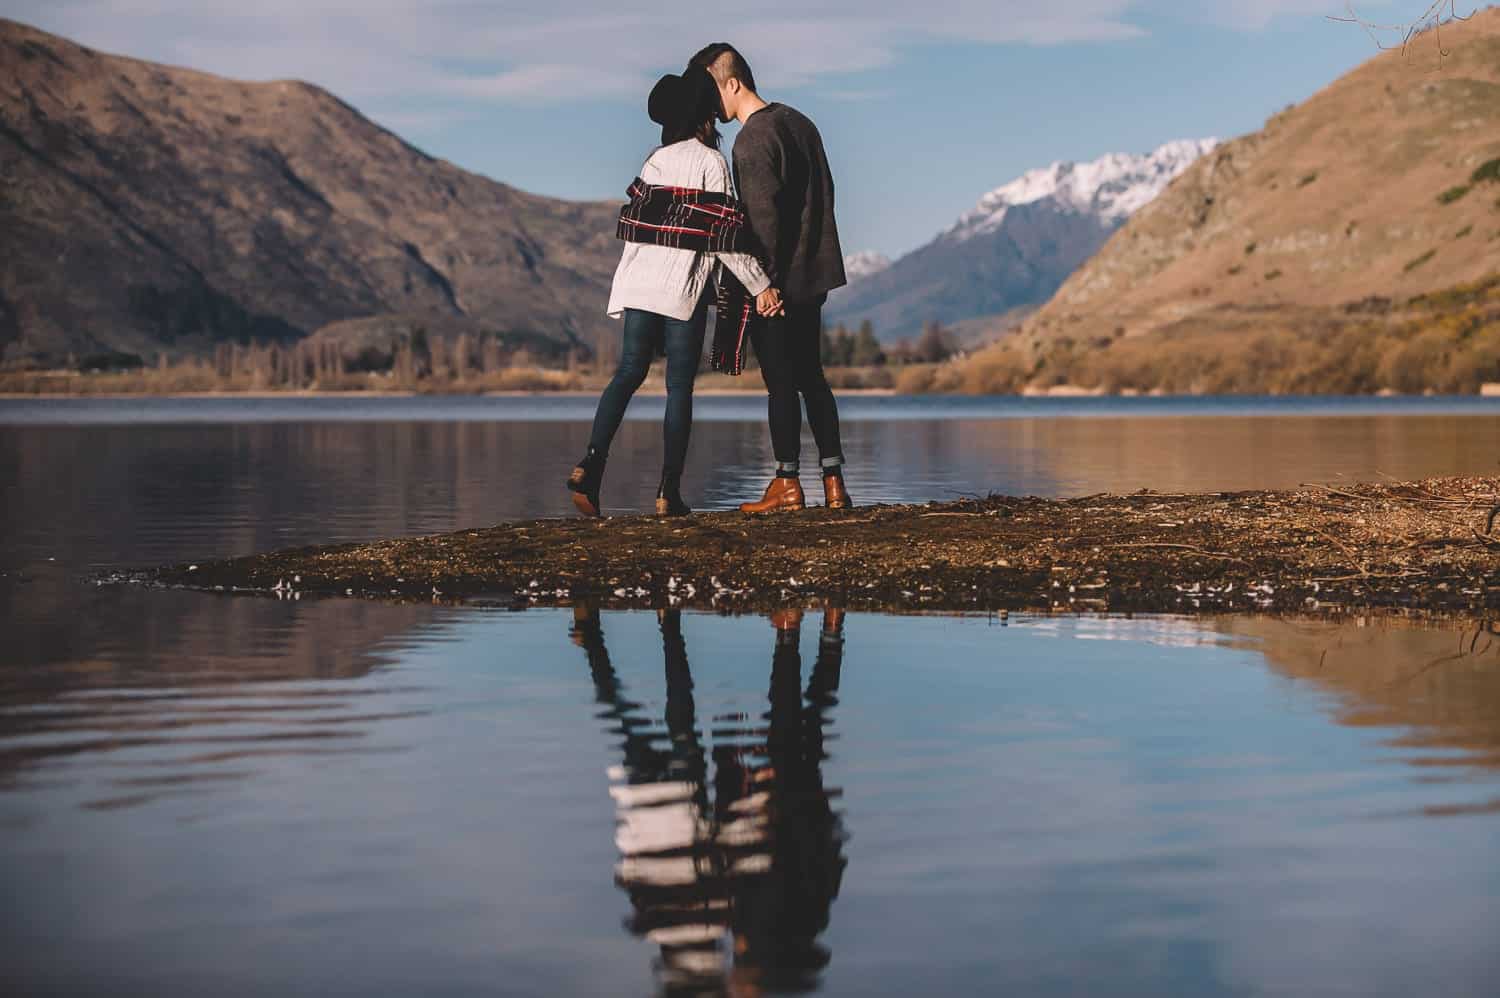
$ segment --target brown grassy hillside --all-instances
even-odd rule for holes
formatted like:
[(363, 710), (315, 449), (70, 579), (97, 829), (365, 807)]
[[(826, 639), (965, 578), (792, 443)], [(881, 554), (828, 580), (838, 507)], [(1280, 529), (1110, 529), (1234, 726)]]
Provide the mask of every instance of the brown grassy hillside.
[[(1230, 141), (1197, 163), (1110, 239), (1011, 340), (946, 370), (933, 387), (1003, 390), (1068, 382), (1105, 389), (1197, 391), (1473, 390), (1479, 382), (1500, 380), (1500, 347), (1495, 288), (1484, 279), (1500, 272), (1500, 9), (1492, 8), (1442, 31), (1448, 56), (1439, 57), (1435, 36), (1418, 37), (1408, 51), (1383, 52), (1304, 102), (1275, 116), (1258, 132)], [(1335, 358), (1313, 357), (1334, 342), (1350, 350), (1370, 335), (1389, 337), (1388, 349), (1355, 371)], [(1417, 354), (1442, 354), (1437, 382), (1410, 376), (1389, 354), (1425, 336)]]
[(429, 157), (323, 90), (301, 82), (246, 83), (97, 52), (15, 22), (0, 19), (0, 287), (0, 354), (7, 363), (55, 361), (68, 351), (205, 352), (224, 339), (292, 340), (334, 321), (388, 315), (465, 319), (490, 332), (536, 332), (565, 344), (595, 341), (616, 256), (612, 205), (570, 203), (534, 196)]

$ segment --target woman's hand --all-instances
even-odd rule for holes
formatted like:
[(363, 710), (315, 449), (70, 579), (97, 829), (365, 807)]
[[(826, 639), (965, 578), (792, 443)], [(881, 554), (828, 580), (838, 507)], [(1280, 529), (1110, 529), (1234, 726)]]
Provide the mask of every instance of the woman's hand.
[(756, 299), (756, 308), (759, 315), (765, 318), (784, 316), (785, 312), (784, 302), (778, 289), (773, 287), (765, 289)]

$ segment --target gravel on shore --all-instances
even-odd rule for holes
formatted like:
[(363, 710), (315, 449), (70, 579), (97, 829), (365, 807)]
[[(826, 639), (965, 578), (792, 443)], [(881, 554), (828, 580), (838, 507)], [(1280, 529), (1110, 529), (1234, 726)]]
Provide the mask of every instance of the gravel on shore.
[(280, 551), (222, 561), (179, 565), (138, 573), (133, 579), (164, 585), (299, 598), (304, 595), (472, 600), (527, 605), (591, 602), (622, 606), (691, 606), (729, 610), (819, 604), (898, 610), (1066, 610), (1116, 612), (1320, 611), (1359, 608), (1462, 612), (1500, 609), (1500, 524), (1490, 534), (1487, 517), (1500, 496), (1500, 477), (1469, 477), (1377, 485), (1305, 486), (1295, 490), (1197, 494), (1140, 493), (1063, 499), (993, 497), (955, 502), (799, 512), (754, 517), (734, 512), (701, 513), (679, 520), (634, 515), (603, 520), (547, 519), (468, 529), (439, 535)]

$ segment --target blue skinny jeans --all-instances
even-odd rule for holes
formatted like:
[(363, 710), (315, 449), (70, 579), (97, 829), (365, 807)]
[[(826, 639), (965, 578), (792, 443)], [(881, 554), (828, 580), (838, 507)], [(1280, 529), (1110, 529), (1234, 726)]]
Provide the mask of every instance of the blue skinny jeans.
[(685, 463), (692, 423), (693, 389), (702, 353), (706, 328), (708, 299), (706, 295), (689, 320), (679, 320), (655, 313), (634, 309), (625, 309), (622, 349), (617, 369), (600, 397), (590, 437), (590, 446), (602, 455), (606, 455), (633, 396), (645, 379), (659, 344), (663, 344), (666, 357), (667, 404), (663, 428), (663, 478), (674, 482), (680, 479)]

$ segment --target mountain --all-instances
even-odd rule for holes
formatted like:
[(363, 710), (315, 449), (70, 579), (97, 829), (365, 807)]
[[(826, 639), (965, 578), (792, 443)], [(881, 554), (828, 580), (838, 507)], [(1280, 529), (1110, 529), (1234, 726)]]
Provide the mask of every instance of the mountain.
[(846, 278), (851, 283), (880, 272), (888, 268), (892, 264), (890, 258), (877, 252), (866, 250), (847, 255), (844, 260)]
[(1144, 155), (1112, 154), (1088, 163), (1060, 162), (1029, 172), (983, 196), (975, 207), (932, 241), (886, 267), (855, 277), (829, 301), (830, 319), (852, 325), (868, 318), (884, 340), (912, 336), (930, 319), (949, 324), (1042, 304), (1074, 269), (1091, 256), (1130, 214), (1149, 202), (1176, 176), (1216, 144), (1214, 139), (1174, 141)]
[[(1024, 325), (1018, 342), (1033, 355), (1005, 360), (1003, 346), (975, 356), (958, 380), (977, 389), (1001, 386), (985, 372), (1050, 369), (1045, 380), (1170, 390), (1379, 390), (1473, 390), (1475, 382), (1500, 381), (1500, 314), (1496, 314), (1496, 275), (1500, 275), (1500, 7), (1415, 38), (1407, 49), (1381, 52), (1310, 98), (1273, 116), (1260, 131), (1227, 142), (1197, 162), (1136, 214)], [(1310, 360), (1345, 333), (1352, 338), (1319, 368)]]
[(1112, 153), (1087, 163), (1060, 162), (1030, 172), (984, 195), (976, 206), (940, 237), (963, 242), (1000, 228), (1015, 206), (1048, 202), (1057, 208), (1095, 217), (1106, 224), (1118, 224), (1159, 195), (1171, 181), (1219, 143), (1215, 138), (1196, 140), (1180, 140), (1167, 143), (1152, 152), (1140, 155)]
[(56, 362), (69, 353), (117, 350), (142, 354), (203, 352), (222, 340), (292, 340), (338, 320), (391, 316), (439, 319), (476, 330), (545, 337), (560, 347), (592, 343), (606, 323), (602, 313), (616, 256), (613, 205), (570, 203), (531, 195), (426, 155), (323, 90), (301, 82), (248, 83), (96, 52), (13, 21), (0, 21), (0, 177), (0, 357), (8, 364)]

